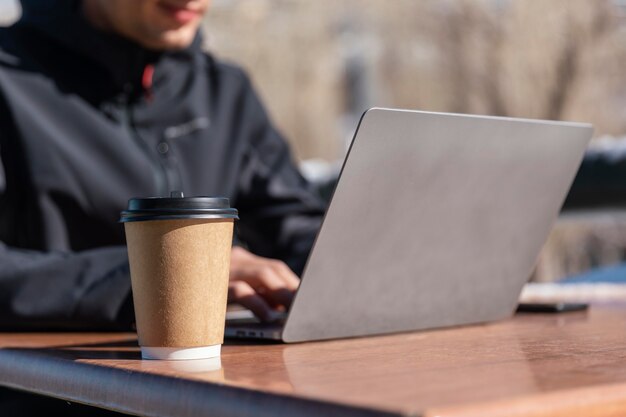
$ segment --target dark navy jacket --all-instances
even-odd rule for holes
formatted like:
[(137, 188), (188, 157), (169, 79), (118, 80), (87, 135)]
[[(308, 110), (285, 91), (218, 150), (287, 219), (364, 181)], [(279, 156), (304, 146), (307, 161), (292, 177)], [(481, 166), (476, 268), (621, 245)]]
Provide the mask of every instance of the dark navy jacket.
[(162, 53), (146, 50), (124, 38), (94, 30), (82, 17), (78, 0), (24, 0), (24, 17), (13, 27), (0, 29), (0, 272), (0, 327), (89, 328), (126, 328), (133, 322), (132, 301), (123, 227), (118, 222), (119, 214), (132, 196), (165, 196), (172, 190), (181, 190), (188, 196), (227, 196), (240, 213), (236, 236), (254, 253), (283, 260), (300, 273), (323, 215), (324, 206), (295, 168), (285, 141), (273, 127), (245, 74), (238, 68), (218, 62), (200, 49), (200, 35), (187, 50)]

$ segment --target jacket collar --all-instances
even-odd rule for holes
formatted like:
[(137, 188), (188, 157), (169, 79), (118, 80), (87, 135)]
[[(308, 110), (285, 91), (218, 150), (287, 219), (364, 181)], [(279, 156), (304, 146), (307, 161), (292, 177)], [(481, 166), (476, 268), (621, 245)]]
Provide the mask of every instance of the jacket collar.
[(22, 0), (23, 13), (18, 25), (26, 26), (41, 33), (46, 37), (77, 54), (81, 55), (95, 63), (109, 74), (114, 85), (120, 89), (130, 83), (135, 86), (140, 85), (143, 73), (147, 64), (156, 64), (165, 56), (186, 60), (191, 60), (194, 55), (201, 52), (202, 37), (199, 31), (192, 44), (186, 49), (174, 51), (156, 51), (148, 49), (120, 35), (99, 30), (92, 26), (83, 15), (81, 0)]

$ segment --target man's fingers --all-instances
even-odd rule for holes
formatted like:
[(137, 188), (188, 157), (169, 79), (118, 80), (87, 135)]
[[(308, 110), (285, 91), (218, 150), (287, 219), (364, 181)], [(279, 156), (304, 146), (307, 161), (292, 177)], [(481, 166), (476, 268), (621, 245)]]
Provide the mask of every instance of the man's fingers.
[(285, 283), (288, 289), (295, 291), (298, 287), (300, 283), (300, 280), (297, 276), (284, 262), (277, 260), (271, 260), (271, 267), (277, 272), (279, 276)]
[(235, 302), (250, 310), (263, 321), (272, 321), (276, 314), (267, 302), (245, 281), (230, 281), (228, 291), (228, 297), (230, 301)]
[(246, 282), (261, 296), (270, 303), (276, 306), (282, 305), (288, 308), (293, 298), (294, 291), (290, 286), (286, 284), (284, 280), (276, 270), (267, 265), (261, 266), (252, 266), (241, 270), (237, 278)]
[[(229, 297), (243, 305), (242, 301), (236, 300), (233, 291), (246, 291), (246, 302), (258, 304), (260, 299), (267, 305), (274, 309), (288, 308), (291, 304), (295, 291), (298, 287), (300, 280), (283, 261), (258, 256), (240, 247), (234, 247), (231, 253), (231, 259), (230, 278), (231, 282), (245, 281), (248, 287), (235, 288), (229, 293)], [(254, 291), (255, 298), (251, 298), (250, 288)]]
[(258, 271), (262, 271), (266, 269), (272, 270), (275, 274), (284, 284), (289, 289), (294, 291), (299, 287), (300, 280), (296, 274), (283, 262), (279, 260), (257, 257), (254, 261), (248, 264), (251, 267), (256, 267)]

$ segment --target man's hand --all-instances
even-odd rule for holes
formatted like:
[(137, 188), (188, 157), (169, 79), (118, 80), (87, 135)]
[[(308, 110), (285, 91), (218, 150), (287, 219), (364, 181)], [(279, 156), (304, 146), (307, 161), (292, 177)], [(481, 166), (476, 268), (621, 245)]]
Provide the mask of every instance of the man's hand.
[(249, 309), (263, 321), (271, 321), (275, 318), (277, 311), (285, 311), (291, 304), (295, 291), (298, 287), (300, 280), (283, 261), (276, 260), (257, 256), (240, 247), (233, 247), (231, 254), (231, 262), (228, 298), (229, 302), (235, 302)]

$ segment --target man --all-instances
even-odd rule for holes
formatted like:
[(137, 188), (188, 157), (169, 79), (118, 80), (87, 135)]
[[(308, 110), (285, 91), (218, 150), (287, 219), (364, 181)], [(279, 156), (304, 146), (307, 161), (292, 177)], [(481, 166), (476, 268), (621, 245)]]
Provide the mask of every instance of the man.
[(0, 328), (98, 328), (129, 329), (134, 319), (123, 227), (116, 222), (129, 197), (164, 196), (177, 189), (188, 195), (218, 195), (228, 197), (241, 214), (237, 228), (240, 245), (233, 249), (228, 298), (249, 308), (263, 319), (270, 319), (275, 309), (287, 308), (325, 208), (292, 163), (287, 145), (273, 127), (243, 71), (219, 62), (201, 50), (200, 22), (210, 3), (206, 0), (23, 0), (23, 16), (15, 26), (0, 30), (0, 251)]

